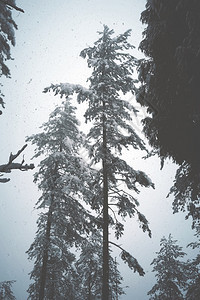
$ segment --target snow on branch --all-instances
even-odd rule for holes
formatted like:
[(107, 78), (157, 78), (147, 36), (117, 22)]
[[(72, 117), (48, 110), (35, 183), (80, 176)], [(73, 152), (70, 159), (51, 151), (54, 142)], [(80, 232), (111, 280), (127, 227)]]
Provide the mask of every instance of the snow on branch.
[(138, 272), (140, 276), (144, 276), (145, 274), (144, 270), (143, 269), (138, 262), (130, 253), (125, 250), (120, 246), (113, 242), (109, 241), (109, 243), (117, 247), (121, 250), (123, 251), (120, 254), (121, 257), (124, 262), (127, 263), (129, 268), (135, 272)]
[[(34, 168), (34, 164), (29, 164), (31, 165), (25, 164), (24, 163), (24, 157), (21, 163), (14, 163), (14, 161), (24, 150), (27, 146), (27, 144), (26, 144), (15, 154), (10, 154), (9, 160), (7, 164), (0, 165), (0, 172), (0, 176), (4, 175), (2, 174), (1, 173), (9, 173), (12, 171), (10, 170), (17, 169), (23, 171), (27, 171), (28, 169), (32, 169)], [(5, 183), (11, 180), (8, 178), (0, 178), (0, 183)]]
[(77, 100), (79, 103), (85, 101), (87, 98), (92, 96), (93, 95), (92, 91), (78, 84), (65, 83), (61, 83), (59, 84), (52, 84), (48, 87), (46, 87), (43, 91), (43, 93), (47, 93), (48, 92), (53, 91), (55, 96), (59, 94), (61, 98), (64, 96), (67, 98), (75, 93), (78, 94)]

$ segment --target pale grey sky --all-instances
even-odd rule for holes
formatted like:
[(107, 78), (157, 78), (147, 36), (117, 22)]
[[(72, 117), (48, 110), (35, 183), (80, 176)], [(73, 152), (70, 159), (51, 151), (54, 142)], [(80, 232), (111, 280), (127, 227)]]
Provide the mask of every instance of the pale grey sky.
[[(142, 57), (137, 49), (142, 37), (143, 27), (139, 20), (145, 6), (146, 0), (72, 0), (50, 0), (36, 1), (18, 0), (17, 5), (23, 8), (25, 13), (14, 12), (14, 18), (19, 28), (16, 34), (16, 47), (12, 49), (13, 61), (9, 62), (12, 79), (3, 79), (6, 108), (0, 118), (0, 149), (1, 153), (0, 164), (6, 162), (11, 151), (15, 153), (24, 145), (25, 137), (35, 133), (39, 130), (39, 126), (44, 122), (59, 100), (51, 95), (43, 94), (43, 89), (53, 83), (67, 82), (85, 84), (90, 72), (87, 67), (86, 61), (79, 57), (80, 51), (97, 40), (98, 36), (97, 31), (101, 31), (104, 23), (115, 30), (116, 34), (121, 33), (131, 28), (133, 33), (129, 41), (136, 46), (135, 56)], [(120, 299), (125, 300), (144, 300), (148, 299), (146, 294), (155, 281), (154, 276), (151, 272), (150, 264), (155, 256), (155, 251), (159, 251), (159, 243), (162, 236), (171, 233), (184, 248), (193, 238), (193, 233), (190, 228), (190, 221), (184, 221), (184, 214), (172, 215), (171, 204), (173, 197), (166, 199), (167, 194), (172, 183), (176, 167), (169, 161), (161, 172), (159, 159), (153, 158), (143, 161), (139, 153), (131, 152), (127, 155), (130, 163), (134, 168), (143, 170), (151, 177), (156, 186), (156, 190), (143, 189), (138, 198), (141, 205), (140, 209), (150, 222), (150, 226), (153, 234), (152, 240), (139, 229), (136, 220), (127, 221), (125, 235), (120, 241), (126, 249), (136, 257), (146, 271), (146, 276), (142, 278), (130, 271), (126, 265), (121, 264), (121, 268), (124, 279), (124, 286), (128, 285), (127, 294)], [(27, 300), (26, 290), (29, 284), (28, 272), (32, 270), (32, 264), (28, 262), (25, 252), (29, 247), (34, 238), (36, 229), (37, 212), (33, 208), (39, 196), (37, 188), (32, 181), (34, 171), (24, 172), (15, 171), (10, 175), (11, 181), (6, 184), (1, 184), (0, 211), (0, 234), (1, 238), (0, 257), (0, 281), (7, 280), (18, 280), (13, 289), (18, 300)], [(34, 150), (31, 146), (24, 152), (26, 161), (29, 162)], [(114, 254), (118, 257), (119, 253), (115, 250)]]

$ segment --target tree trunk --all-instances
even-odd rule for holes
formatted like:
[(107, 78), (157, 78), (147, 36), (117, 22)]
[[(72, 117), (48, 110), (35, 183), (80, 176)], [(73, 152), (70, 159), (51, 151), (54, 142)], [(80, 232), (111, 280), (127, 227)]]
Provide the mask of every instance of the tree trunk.
[(115, 294), (116, 292), (116, 300), (118, 300), (118, 288), (117, 275), (117, 265), (116, 256), (115, 259), (115, 271), (116, 281), (115, 290), (116, 288)]
[(105, 109), (105, 104), (103, 101), (103, 153), (104, 151), (103, 160), (103, 273), (102, 294), (102, 300), (108, 300), (109, 298), (109, 259), (108, 238), (108, 185), (107, 166), (107, 151), (106, 130), (106, 126), (105, 121), (106, 123), (106, 118), (104, 113)]
[[(88, 284), (88, 300), (89, 300), (93, 299), (91, 297), (92, 294), (91, 293), (91, 285), (92, 287), (91, 281), (92, 277), (91, 279), (91, 273), (89, 273)], [(91, 263), (91, 262), (90, 261), (90, 263)]]
[(48, 214), (47, 222), (46, 235), (46, 243), (43, 256), (41, 272), (40, 281), (39, 298), (39, 300), (44, 300), (45, 289), (46, 279), (47, 271), (48, 255), (48, 251), (50, 240), (51, 221), (52, 215), (52, 207), (50, 206)]

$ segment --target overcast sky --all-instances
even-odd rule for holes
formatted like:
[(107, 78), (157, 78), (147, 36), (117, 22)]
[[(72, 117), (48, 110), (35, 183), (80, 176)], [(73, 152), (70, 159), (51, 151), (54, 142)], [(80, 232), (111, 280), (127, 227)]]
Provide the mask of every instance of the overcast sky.
[[(59, 0), (55, 1), (51, 0), (36, 1), (18, 0), (17, 5), (25, 10), (24, 14), (17, 12), (13, 14), (18, 27), (16, 34), (16, 47), (12, 49), (13, 61), (9, 62), (12, 79), (3, 79), (6, 108), (0, 118), (0, 165), (7, 161), (10, 152), (16, 153), (25, 143), (25, 137), (38, 132), (40, 125), (48, 119), (48, 115), (59, 102), (59, 99), (47, 94), (42, 93), (43, 89), (53, 83), (67, 82), (87, 85), (86, 80), (90, 73), (86, 63), (79, 55), (80, 51), (86, 47), (92, 45), (98, 38), (97, 31), (101, 31), (104, 23), (114, 30), (116, 34), (121, 33), (131, 28), (133, 33), (129, 41), (136, 46), (134, 56), (141, 57), (137, 49), (142, 37), (143, 26), (139, 20), (141, 12), (145, 9), (146, 0)], [(168, 236), (169, 232), (184, 247), (193, 240), (193, 233), (190, 228), (191, 222), (184, 220), (184, 214), (172, 215), (171, 204), (173, 197), (165, 198), (173, 181), (176, 168), (171, 162), (167, 162), (164, 168), (161, 172), (159, 159), (153, 158), (143, 161), (141, 153), (131, 152), (127, 154), (129, 163), (135, 168), (145, 171), (155, 183), (156, 189), (143, 189), (138, 197), (141, 211), (149, 221), (153, 236), (151, 239), (139, 229), (136, 220), (126, 221), (125, 236), (120, 240), (120, 244), (136, 257), (146, 272), (144, 278), (130, 271), (126, 265), (121, 264), (120, 268), (124, 279), (124, 286), (129, 286), (121, 300), (148, 300), (147, 293), (155, 282), (154, 276), (151, 272), (150, 264), (159, 248), (159, 242), (163, 235)], [(0, 257), (0, 281), (7, 280), (17, 280), (14, 289), (17, 300), (26, 300), (29, 281), (28, 274), (31, 270), (33, 265), (27, 261), (26, 251), (34, 239), (36, 229), (37, 211), (33, 208), (39, 196), (38, 188), (32, 183), (34, 171), (23, 172), (15, 171), (10, 175), (11, 181), (0, 186), (0, 234), (1, 238)], [(24, 151), (26, 163), (30, 163), (34, 150), (31, 145)], [(135, 129), (139, 127), (138, 120), (134, 119)], [(114, 255), (118, 257), (120, 252), (114, 250)], [(140, 110), (140, 117), (145, 114), (144, 110)]]

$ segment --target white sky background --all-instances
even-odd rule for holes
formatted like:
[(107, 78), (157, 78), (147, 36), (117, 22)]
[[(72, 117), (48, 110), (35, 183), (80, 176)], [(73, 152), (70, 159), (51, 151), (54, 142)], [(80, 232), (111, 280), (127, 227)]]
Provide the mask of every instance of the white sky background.
[[(14, 61), (9, 62), (12, 79), (3, 79), (6, 108), (0, 118), (0, 164), (6, 163), (10, 152), (16, 153), (25, 143), (25, 137), (37, 132), (41, 124), (48, 119), (48, 115), (61, 100), (51, 95), (42, 93), (43, 89), (53, 83), (67, 82), (85, 85), (90, 72), (85, 61), (79, 55), (80, 51), (86, 47), (91, 46), (98, 38), (97, 31), (103, 30), (103, 23), (114, 29), (116, 34), (122, 33), (131, 27), (132, 33), (130, 41), (137, 49), (142, 37), (143, 26), (139, 20), (141, 12), (144, 10), (146, 1), (142, 0), (65, 0), (50, 0), (36, 1), (18, 0), (17, 5), (25, 10), (25, 14), (14, 12), (14, 18), (19, 27), (16, 33), (16, 47), (11, 49)], [(124, 286), (128, 285), (127, 294), (120, 299), (124, 300), (143, 300), (148, 299), (146, 294), (151, 288), (155, 281), (150, 264), (155, 256), (155, 251), (159, 251), (159, 243), (162, 236), (171, 233), (181, 246), (185, 246), (193, 240), (193, 233), (190, 228), (190, 221), (185, 221), (183, 214), (172, 215), (171, 204), (173, 197), (165, 199), (173, 180), (176, 167), (169, 161), (161, 172), (158, 159), (141, 160), (141, 153), (129, 152), (128, 161), (134, 168), (145, 171), (152, 179), (156, 186), (156, 190), (148, 189), (143, 189), (138, 199), (141, 204), (140, 209), (145, 215), (149, 221), (153, 235), (152, 240), (139, 229), (136, 220), (127, 221), (125, 235), (120, 241), (124, 248), (135, 256), (146, 272), (145, 277), (141, 277), (129, 270), (126, 265), (120, 265), (124, 279)], [(32, 268), (32, 264), (27, 261), (26, 251), (34, 239), (36, 228), (37, 212), (33, 208), (39, 196), (37, 188), (32, 182), (34, 171), (22, 172), (16, 171), (9, 175), (11, 182), (0, 185), (0, 234), (1, 238), (0, 257), (0, 281), (7, 280), (18, 280), (13, 289), (18, 300), (27, 300), (27, 290), (29, 283), (28, 273)], [(34, 150), (31, 145), (24, 151), (26, 163), (30, 163)], [(142, 56), (136, 49), (133, 54), (137, 57)], [(119, 252), (115, 250), (114, 254), (118, 257)]]

